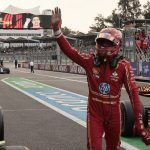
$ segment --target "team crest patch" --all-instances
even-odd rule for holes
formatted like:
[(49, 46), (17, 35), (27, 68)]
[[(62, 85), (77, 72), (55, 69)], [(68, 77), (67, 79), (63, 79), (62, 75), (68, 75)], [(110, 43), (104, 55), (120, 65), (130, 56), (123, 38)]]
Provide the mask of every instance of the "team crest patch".
[(102, 83), (99, 85), (99, 89), (100, 93), (104, 94), (108, 94), (110, 91), (110, 85), (107, 83)]

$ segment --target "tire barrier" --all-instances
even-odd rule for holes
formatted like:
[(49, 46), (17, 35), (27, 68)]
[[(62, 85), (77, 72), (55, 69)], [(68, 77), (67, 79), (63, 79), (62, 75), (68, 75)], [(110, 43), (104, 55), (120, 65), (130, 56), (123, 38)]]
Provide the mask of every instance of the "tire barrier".
[(0, 67), (0, 74), (10, 74), (10, 69), (5, 67)]
[(3, 116), (2, 107), (0, 107), (0, 141), (4, 141), (4, 127)]
[[(121, 135), (124, 137), (129, 137), (134, 136), (133, 132), (133, 128), (135, 120), (133, 111), (132, 106), (130, 102), (131, 101), (121, 101)], [(142, 104), (143, 114), (143, 120), (145, 128), (147, 128), (149, 125), (150, 119), (149, 115), (148, 115), (150, 111), (150, 107), (145, 108)]]
[(4, 74), (10, 74), (10, 70), (11, 69), (7, 68), (2, 69), (4, 70)]
[(128, 101), (124, 101), (122, 102), (121, 103), (121, 135), (124, 136), (131, 136), (133, 135), (133, 131), (132, 131), (134, 123), (134, 117), (133, 110), (131, 105)]

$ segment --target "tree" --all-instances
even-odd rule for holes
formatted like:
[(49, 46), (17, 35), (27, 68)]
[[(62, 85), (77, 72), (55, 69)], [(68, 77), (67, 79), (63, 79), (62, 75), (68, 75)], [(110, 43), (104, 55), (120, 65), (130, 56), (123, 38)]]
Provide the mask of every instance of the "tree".
[(98, 14), (97, 18), (96, 16), (94, 20), (96, 23), (94, 25), (90, 26), (90, 29), (93, 31), (98, 32), (103, 28), (107, 26), (108, 23), (110, 27), (111, 26), (112, 26), (116, 28), (120, 28), (121, 26), (121, 20), (125, 21), (134, 19), (138, 19), (142, 14), (141, 8), (141, 4), (140, 4), (139, 0), (120, 0), (118, 3), (118, 9), (114, 9), (112, 12), (112, 15), (108, 16), (107, 18), (103, 18), (101, 14)]
[(141, 8), (141, 5), (139, 1), (140, 0), (121, 0), (118, 2), (118, 6), (121, 16), (121, 17), (123, 20), (127, 20), (136, 19), (142, 14), (141, 10), (140, 6)]
[(76, 34), (80, 31), (74, 31), (65, 26), (65, 27), (62, 28), (62, 31), (65, 36), (69, 35), (70, 34)]
[(65, 26), (65, 27), (62, 28), (62, 31), (64, 35), (67, 35), (71, 33), (72, 32), (71, 29), (70, 29)]
[(98, 32), (102, 29), (106, 27), (105, 20), (101, 14), (97, 14), (99, 15), (95, 17), (94, 22), (95, 20), (95, 25), (91, 25), (89, 28), (92, 30), (90, 31)]
[(147, 4), (143, 5), (144, 11), (142, 13), (145, 18), (146, 19), (150, 19), (150, 1), (147, 1)]
[(112, 11), (112, 15), (108, 16), (105, 20), (105, 22), (111, 24), (111, 26), (115, 27), (116, 28), (120, 28), (121, 24), (120, 22), (121, 20), (120, 14), (116, 13), (117, 9), (116, 9)]

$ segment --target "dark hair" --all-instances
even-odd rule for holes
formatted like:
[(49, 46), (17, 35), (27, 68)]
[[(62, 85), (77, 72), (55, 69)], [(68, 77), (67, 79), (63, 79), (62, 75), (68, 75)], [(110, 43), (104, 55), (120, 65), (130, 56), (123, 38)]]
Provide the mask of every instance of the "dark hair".
[(40, 27), (41, 25), (41, 20), (39, 15), (33, 15), (31, 18), (31, 20), (28, 26), (28, 28), (29, 28), (33, 27), (33, 23), (32, 22), (33, 18), (38, 17), (40, 21)]

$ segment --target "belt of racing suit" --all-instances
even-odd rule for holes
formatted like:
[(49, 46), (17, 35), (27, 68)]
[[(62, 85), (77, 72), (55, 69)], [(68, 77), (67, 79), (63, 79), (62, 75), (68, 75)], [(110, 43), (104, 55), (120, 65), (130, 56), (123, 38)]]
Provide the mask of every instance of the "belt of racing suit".
[(90, 91), (89, 95), (92, 100), (95, 101), (105, 104), (113, 104), (111, 105), (119, 103), (119, 101), (120, 95), (115, 96), (111, 95), (104, 95), (91, 90)]

